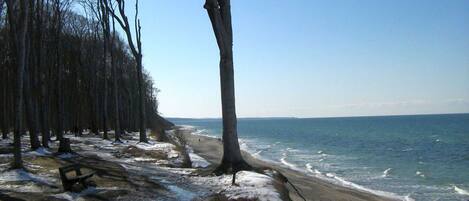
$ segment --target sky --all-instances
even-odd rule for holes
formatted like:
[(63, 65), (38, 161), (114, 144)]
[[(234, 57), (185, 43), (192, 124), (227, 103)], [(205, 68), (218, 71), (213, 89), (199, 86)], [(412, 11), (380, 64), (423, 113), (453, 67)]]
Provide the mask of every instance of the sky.
[[(238, 117), (324, 117), (448, 113), (469, 112), (469, 0), (436, 1), (426, 0), (358, 0), (294, 0), (290, 1), (268, 0), (232, 0), (232, 9), (236, 103)], [(203, 7), (204, 0), (173, 1), (169, 0), (139, 0), (142, 35), (144, 68), (149, 71), (160, 91), (158, 95), (160, 113), (166, 117), (183, 117), (200, 118), (221, 116), (221, 105), (219, 75), (219, 55), (210, 21)], [(133, 16), (133, 1), (127, 1), (129, 16)]]

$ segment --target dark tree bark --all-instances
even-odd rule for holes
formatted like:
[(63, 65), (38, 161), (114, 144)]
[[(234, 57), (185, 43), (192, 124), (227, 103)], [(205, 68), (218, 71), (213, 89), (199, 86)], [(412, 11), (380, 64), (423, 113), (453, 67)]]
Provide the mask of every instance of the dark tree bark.
[(56, 139), (60, 141), (63, 136), (63, 124), (64, 120), (63, 115), (63, 106), (62, 83), (62, 70), (60, 64), (60, 41), (61, 17), (60, 4), (60, 0), (54, 0), (54, 20), (53, 24), (55, 30), (54, 31), (55, 58), (54, 66), (56, 71), (56, 90), (55, 88), (56, 96), (56, 109), (57, 113), (56, 118), (56, 129), (55, 133), (56, 135)]
[(234, 74), (233, 67), (232, 36), (231, 14), (230, 7), (230, 0), (206, 0), (204, 7), (207, 11), (215, 34), (220, 52), (220, 73), (221, 95), (222, 107), (223, 129), (223, 143), (224, 151), (222, 161), (219, 167), (214, 171), (217, 173), (227, 173), (231, 172), (236, 173), (237, 171), (251, 169), (251, 166), (246, 163), (241, 154), (237, 134), (237, 120), (235, 106)]
[[(24, 76), (24, 87), (23, 91), (24, 101), (25, 106), (26, 118), (29, 128), (29, 132), (31, 149), (34, 150), (38, 149), (41, 145), (38, 136), (38, 123), (37, 116), (35, 110), (36, 107), (34, 107), (35, 103), (35, 99), (31, 91), (32, 85), (31, 87), (32, 78), (31, 74), (33, 67), (31, 64), (31, 42), (30, 37), (27, 37), (26, 46), (26, 54), (29, 56), (25, 63)], [(34, 5), (33, 2), (30, 2), (29, 14), (28, 18), (29, 18), (28, 28), (28, 33), (32, 33), (33, 15), (33, 9)]]
[(56, 83), (56, 107), (57, 113), (56, 120), (57, 118), (56, 129), (56, 139), (59, 140), (59, 150), (66, 150), (68, 149), (66, 141), (62, 140), (64, 133), (64, 126), (65, 118), (64, 109), (63, 80), (63, 73), (62, 69), (63, 67), (61, 61), (61, 42), (60, 37), (62, 30), (63, 10), (64, 6), (68, 3), (67, 1), (61, 2), (61, 0), (54, 0), (54, 19), (55, 23), (54, 24), (55, 28), (54, 39), (54, 43), (56, 48), (55, 53), (56, 53), (55, 57)]
[(16, 82), (15, 117), (14, 145), (13, 153), (14, 155), (14, 159), (12, 164), (12, 168), (15, 169), (23, 168), (23, 164), (21, 154), (21, 134), (23, 127), (21, 120), (23, 112), (23, 97), (24, 71), (26, 63), (27, 58), (26, 51), (26, 43), (28, 23), (29, 0), (7, 0), (8, 13), (10, 24), (10, 28), (12, 29), (12, 33), (14, 33), (11, 38), (15, 40), (16, 56), (17, 71)]
[(7, 98), (9, 82), (8, 81), (8, 75), (9, 75), (7, 66), (5, 65), (3, 69), (3, 75), (2, 82), (3, 80), (2, 89), (2, 111), (3, 109), (2, 118), (2, 139), (6, 139), (8, 137), (9, 129), (9, 123), (8, 118), (9, 120), (8, 113), (8, 98)]
[(107, 98), (108, 94), (107, 85), (107, 71), (109, 63), (109, 47), (110, 33), (109, 28), (110, 30), (109, 21), (109, 12), (107, 8), (108, 6), (107, 0), (99, 0), (99, 6), (101, 14), (101, 24), (103, 31), (103, 67), (102, 65), (103, 73), (103, 97), (102, 104), (103, 102), (102, 111), (102, 117), (103, 139), (109, 139), (107, 129)]
[(112, 22), (113, 32), (112, 36), (110, 52), (111, 54), (111, 64), (113, 83), (114, 104), (114, 111), (115, 117), (114, 115), (115, 137), (115, 141), (117, 142), (121, 142), (120, 138), (121, 132), (121, 128), (120, 117), (119, 112), (120, 114), (119, 105), (119, 95), (117, 79), (117, 71), (115, 61), (115, 57), (114, 53), (115, 45), (114, 47), (116, 36), (115, 25), (115, 21), (113, 17)]
[[(10, 131), (9, 124), (9, 108), (8, 110), (9, 100), (8, 95), (9, 95), (8, 91), (9, 87), (9, 63), (4, 58), (3, 62), (0, 58), (0, 63), (1, 67), (0, 68), (2, 83), (1, 89), (2, 97), (0, 98), (2, 111), (1, 118), (2, 139), (6, 139), (8, 137), (9, 129)], [(5, 57), (7, 57), (9, 48), (6, 43), (4, 48), (0, 50), (1, 55)], [(0, 16), (2, 16), (4, 5), (4, 1), (0, 0)], [(1, 19), (0, 18), (0, 23), (5, 23), (1, 21)], [(5, 26), (5, 24), (2, 25)]]
[(48, 86), (46, 78), (46, 69), (44, 69), (43, 60), (44, 56), (43, 45), (43, 20), (44, 4), (44, 0), (36, 0), (36, 15), (35, 38), (35, 48), (36, 64), (39, 71), (38, 76), (39, 82), (38, 87), (40, 92), (39, 93), (38, 101), (40, 104), (38, 107), (39, 112), (40, 126), (42, 137), (41, 142), (42, 140), (42, 146), (47, 148), (49, 147), (48, 143), (50, 138), (50, 131), (48, 117), (48, 113), (49, 109), (48, 108), (49, 102), (47, 90)]
[(130, 29), (128, 19), (125, 13), (125, 2), (122, 0), (116, 0), (120, 16), (119, 18), (112, 7), (108, 7), (108, 9), (114, 18), (120, 25), (124, 31), (126, 35), (129, 46), (134, 57), (136, 61), (137, 77), (138, 88), (139, 94), (139, 120), (140, 142), (149, 142), (146, 133), (146, 129), (145, 125), (146, 121), (145, 114), (145, 95), (143, 79), (142, 55), (141, 38), (141, 30), (140, 21), (138, 18), (138, 0), (136, 0), (135, 9), (136, 11), (134, 21), (135, 30), (137, 47), (135, 46)]
[(31, 149), (34, 150), (38, 149), (41, 145), (38, 136), (37, 131), (38, 131), (37, 127), (37, 123), (36, 114), (35, 114), (32, 101), (33, 101), (31, 93), (31, 88), (29, 74), (29, 70), (30, 66), (29, 65), (25, 67), (24, 78), (24, 87), (23, 92), (25, 109), (26, 113), (26, 120), (29, 126), (29, 133), (30, 139)]

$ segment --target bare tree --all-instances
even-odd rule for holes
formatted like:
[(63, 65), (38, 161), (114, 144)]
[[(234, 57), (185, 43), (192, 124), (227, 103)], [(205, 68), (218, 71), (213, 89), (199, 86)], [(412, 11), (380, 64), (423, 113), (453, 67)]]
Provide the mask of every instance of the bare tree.
[(14, 145), (14, 151), (13, 149), (14, 159), (12, 165), (13, 169), (23, 168), (23, 164), (21, 154), (21, 134), (23, 127), (21, 120), (23, 112), (23, 97), (24, 71), (26, 63), (27, 58), (26, 49), (26, 43), (28, 23), (29, 0), (7, 0), (8, 14), (10, 23), (11, 33), (13, 33), (11, 38), (15, 40), (17, 72), (16, 83), (15, 118)]
[(113, 17), (112, 22), (112, 29), (113, 29), (111, 42), (112, 41), (110, 49), (111, 57), (111, 64), (113, 83), (113, 88), (114, 98), (113, 96), (114, 102), (114, 111), (115, 117), (114, 115), (115, 131), (115, 141), (117, 142), (121, 142), (120, 138), (121, 132), (121, 128), (120, 117), (119, 112), (120, 114), (119, 107), (119, 93), (117, 79), (117, 67), (115, 61), (115, 57), (114, 53), (115, 47), (116, 34), (115, 25), (115, 20)]
[(219, 167), (214, 171), (217, 173), (226, 173), (231, 172), (235, 173), (241, 170), (251, 169), (250, 165), (246, 163), (241, 154), (237, 134), (237, 120), (235, 106), (234, 72), (233, 67), (233, 54), (232, 49), (233, 39), (232, 32), (230, 0), (206, 0), (204, 7), (207, 11), (215, 34), (220, 53), (220, 73), (221, 95), (222, 107), (223, 129), (223, 143), (224, 151), (222, 161)]
[(136, 40), (137, 46), (135, 46), (132, 36), (131, 29), (129, 24), (128, 19), (125, 13), (125, 2), (122, 0), (116, 0), (120, 18), (116, 13), (113, 7), (109, 5), (108, 9), (114, 18), (120, 25), (124, 31), (126, 35), (129, 46), (134, 57), (136, 61), (137, 77), (138, 88), (139, 94), (139, 120), (140, 142), (148, 142), (145, 126), (146, 119), (145, 118), (145, 95), (143, 78), (142, 55), (141, 34), (141, 30), (140, 21), (138, 18), (138, 0), (136, 0), (135, 7), (136, 12), (134, 19), (134, 27), (136, 36)]
[[(33, 93), (31, 92), (32, 84), (31, 82), (34, 82), (34, 75), (31, 73), (36, 69), (32, 66), (32, 62), (33, 57), (31, 57), (32, 52), (31, 51), (31, 37), (27, 37), (26, 46), (26, 53), (28, 58), (25, 63), (24, 76), (24, 85), (23, 90), (24, 102), (25, 106), (26, 118), (29, 128), (29, 132), (31, 149), (34, 150), (38, 149), (41, 145), (38, 136), (38, 117), (36, 111), (37, 105), (36, 107), (35, 97)], [(28, 36), (30, 36), (33, 30), (32, 25), (33, 25), (34, 15), (34, 1), (30, 1), (29, 13), (28, 18)]]
[(53, 4), (54, 10), (53, 24), (54, 28), (54, 44), (56, 48), (55, 50), (56, 56), (55, 54), (56, 82), (56, 106), (57, 112), (56, 135), (56, 139), (59, 140), (59, 152), (71, 152), (69, 141), (68, 139), (63, 139), (64, 131), (65, 114), (64, 111), (64, 102), (63, 87), (62, 83), (64, 82), (63, 77), (63, 67), (60, 54), (61, 44), (60, 36), (61, 36), (63, 25), (63, 19), (65, 11), (67, 10), (70, 4), (70, 0), (54, 0)]
[(47, 91), (47, 85), (48, 81), (46, 79), (47, 72), (46, 72), (43, 58), (45, 55), (43, 49), (44, 45), (43, 38), (44, 26), (43, 28), (44, 10), (44, 0), (37, 0), (36, 3), (35, 29), (34, 39), (35, 45), (34, 43), (35, 54), (36, 60), (35, 60), (38, 71), (38, 86), (39, 94), (37, 102), (40, 103), (38, 107), (39, 112), (40, 126), (42, 137), (42, 146), (47, 148), (50, 137), (50, 130), (48, 118), (49, 108), (49, 101)]
[(102, 65), (103, 73), (103, 81), (104, 79), (103, 88), (103, 94), (104, 92), (102, 103), (103, 101), (102, 114), (103, 139), (108, 139), (107, 124), (107, 97), (108, 93), (107, 86), (107, 70), (108, 68), (110, 55), (109, 54), (110, 35), (109, 14), (108, 4), (107, 0), (99, 0), (98, 3), (98, 7), (101, 15), (100, 16), (100, 21), (103, 33), (103, 67)]
[[(7, 96), (8, 92), (8, 67), (6, 64), (6, 60), (8, 59), (4, 58), (6, 59), (0, 60), (0, 64), (1, 66), (0, 71), (3, 75), (0, 79), (2, 79), (2, 84), (1, 88), (2, 92), (2, 98), (0, 99), (1, 103), (1, 107), (0, 107), (3, 111), (1, 116), (0, 114), (1, 121), (2, 137), (1, 139), (6, 139), (9, 131), (8, 124), (8, 110), (7, 108), (8, 104), (8, 100)], [(5, 1), (4, 0), (0, 0), (0, 28), (3, 28), (4, 24), (4, 22), (2, 19), (4, 8)], [(0, 50), (0, 54), (4, 57), (6, 57), (7, 53), (7, 48), (2, 48), (4, 49)]]

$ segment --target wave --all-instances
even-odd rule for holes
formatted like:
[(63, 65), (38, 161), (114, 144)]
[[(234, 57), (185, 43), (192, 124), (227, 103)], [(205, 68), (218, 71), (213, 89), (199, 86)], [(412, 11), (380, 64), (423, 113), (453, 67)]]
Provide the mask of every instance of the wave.
[(291, 163), (286, 160), (287, 156), (286, 152), (282, 154), (283, 156), (280, 160), (281, 163), (293, 169), (297, 169), (296, 165), (295, 165)]
[(405, 196), (400, 196), (390, 192), (381, 191), (377, 190), (370, 189), (365, 187), (346, 180), (332, 173), (326, 173), (326, 176), (333, 180), (338, 181), (340, 185), (354, 189), (364, 192), (366, 192), (377, 195), (389, 198), (401, 200), (410, 201), (415, 201), (409, 195)]
[(300, 152), (300, 150), (298, 149), (296, 149), (288, 147), (287, 149), (286, 147), (286, 151), (291, 152)]
[(184, 130), (195, 130), (196, 128), (196, 126), (190, 125), (177, 125), (179, 126)]
[(416, 170), (416, 175), (421, 177), (424, 178), (425, 178), (425, 176), (423, 172), (417, 171)]
[[(404, 196), (397, 195), (391, 192), (387, 192), (383, 191), (370, 189), (365, 187), (346, 180), (340, 177), (333, 173), (325, 173), (325, 174), (316, 169), (314, 169), (312, 164), (307, 162), (306, 167), (307, 172), (312, 173), (312, 176), (319, 179), (338, 185), (346, 187), (357, 190), (363, 192), (371, 193), (372, 194), (385, 197), (390, 198), (394, 200), (413, 201), (415, 200), (410, 197), (410, 195)], [(388, 172), (392, 169), (390, 168), (389, 168), (384, 171), (385, 172), (390, 173)]]
[(408, 195), (404, 197), (404, 201), (413, 201), (415, 200), (411, 198), (410, 195)]
[(308, 163), (304, 166), (306, 166), (306, 170), (311, 173), (319, 175), (320, 174), (322, 173), (318, 170), (313, 168), (313, 166), (309, 163)]
[(454, 186), (454, 191), (458, 193), (458, 194), (465, 195), (469, 195), (469, 192), (454, 185), (453, 188)]
[(209, 135), (206, 129), (201, 129), (195, 126), (187, 125), (180, 125), (180, 127), (184, 130), (190, 130), (191, 132), (191, 134), (201, 136), (213, 138), (218, 138), (217, 136)]
[(383, 171), (383, 173), (382, 177), (384, 178), (388, 176), (390, 171), (393, 169), (391, 168), (387, 168), (387, 169)]
[(407, 148), (402, 150), (404, 152), (413, 151), (415, 149), (411, 148)]
[(259, 150), (261, 151), (257, 151), (257, 152), (252, 155), (254, 156), (259, 156), (261, 152), (262, 154), (263, 150)]

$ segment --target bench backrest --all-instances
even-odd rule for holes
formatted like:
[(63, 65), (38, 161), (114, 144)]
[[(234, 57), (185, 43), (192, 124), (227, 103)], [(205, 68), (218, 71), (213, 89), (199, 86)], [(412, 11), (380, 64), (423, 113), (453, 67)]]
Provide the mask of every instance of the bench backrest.
[(70, 165), (64, 166), (59, 168), (59, 172), (62, 179), (63, 181), (63, 179), (67, 180), (66, 174), (69, 172), (74, 171), (75, 171), (76, 175), (79, 176), (81, 175), (81, 171), (80, 168), (81, 168), (79, 164), (72, 164)]

